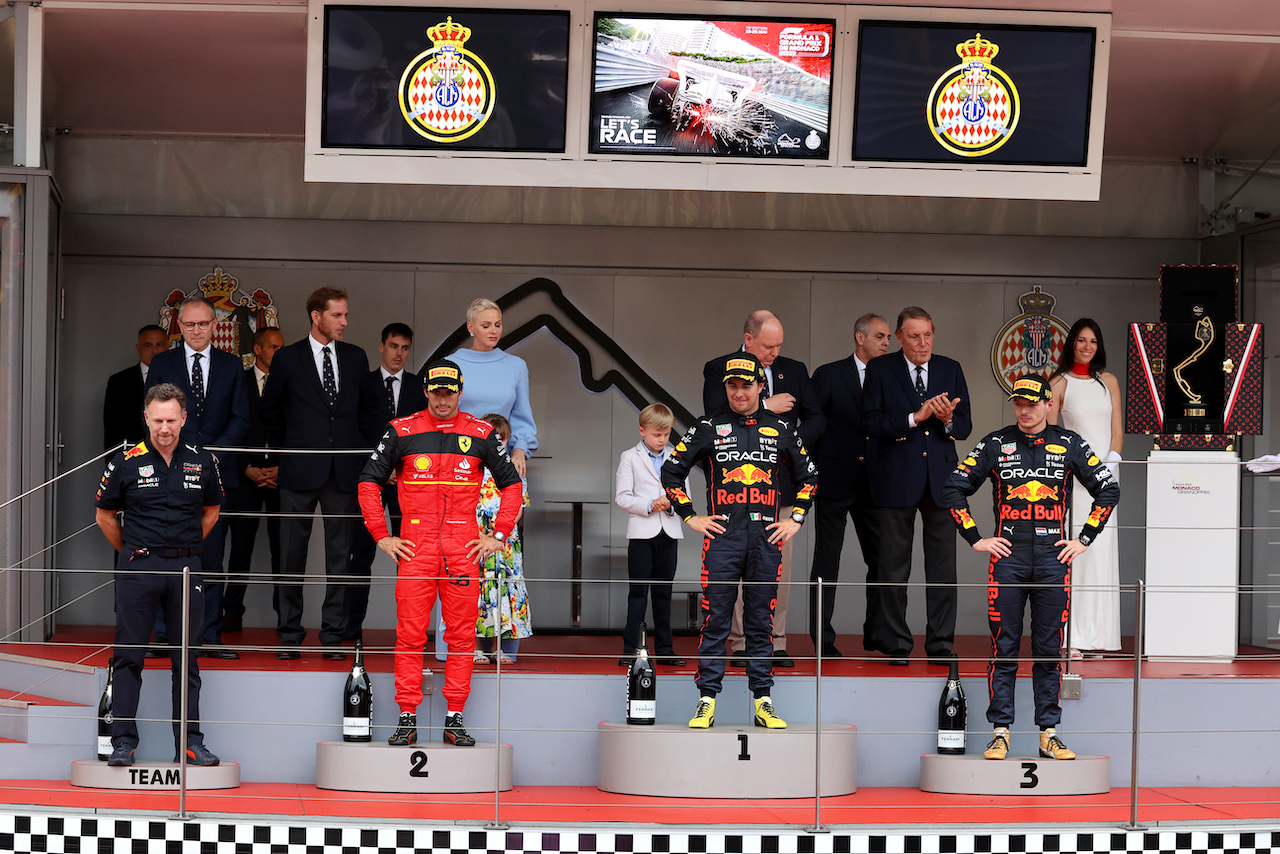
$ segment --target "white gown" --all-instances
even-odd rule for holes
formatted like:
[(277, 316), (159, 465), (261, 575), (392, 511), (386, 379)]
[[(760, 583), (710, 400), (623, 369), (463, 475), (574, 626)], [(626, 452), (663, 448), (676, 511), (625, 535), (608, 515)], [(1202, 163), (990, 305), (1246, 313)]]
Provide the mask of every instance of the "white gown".
[[(1084, 554), (1073, 560), (1071, 573), (1072, 585), (1070, 604), (1070, 647), (1083, 650), (1119, 650), (1121, 644), (1119, 579), (1118, 514), (1113, 511), (1103, 532)], [(1100, 381), (1063, 374), (1067, 381), (1059, 424), (1082, 435), (1097, 456), (1105, 460), (1111, 445), (1112, 400), (1110, 392)], [(1089, 492), (1077, 481), (1073, 486), (1071, 528), (1073, 536), (1077, 536), (1088, 517), (1092, 502)]]

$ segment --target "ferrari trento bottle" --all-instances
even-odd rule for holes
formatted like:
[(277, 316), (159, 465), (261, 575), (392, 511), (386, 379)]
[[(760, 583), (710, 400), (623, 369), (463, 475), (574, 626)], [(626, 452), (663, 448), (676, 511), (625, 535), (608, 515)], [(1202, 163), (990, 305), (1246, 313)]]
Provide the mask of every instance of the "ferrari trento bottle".
[(958, 673), (958, 659), (953, 657), (950, 664), (950, 671), (939, 702), (938, 723), (938, 754), (959, 755), (965, 753), (965, 735), (967, 712), (965, 697)]
[(646, 626), (641, 623), (640, 643), (628, 673), (626, 723), (632, 725), (653, 725), (656, 720), (656, 680), (653, 668), (649, 661), (647, 650)]
[(372, 731), (373, 699), (370, 679), (364, 667), (362, 645), (358, 640), (355, 645), (355, 656), (352, 669), (346, 681), (343, 697), (343, 741), (348, 742), (371, 742)]
[(113, 697), (114, 657), (108, 660), (108, 675), (107, 682), (99, 702), (98, 714), (97, 759), (104, 762), (109, 759), (113, 749), (111, 734), (113, 717)]

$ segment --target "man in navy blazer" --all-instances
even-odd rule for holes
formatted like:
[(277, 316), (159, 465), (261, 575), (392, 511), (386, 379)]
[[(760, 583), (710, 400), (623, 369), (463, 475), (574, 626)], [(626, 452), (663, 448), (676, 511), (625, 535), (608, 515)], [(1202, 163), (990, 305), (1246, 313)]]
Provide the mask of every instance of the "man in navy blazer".
[[(327, 661), (346, 658), (339, 648), (346, 630), (346, 583), (333, 578), (349, 574), (353, 521), (360, 513), (356, 495), (357, 481), (368, 454), (327, 452), (369, 448), (358, 426), (359, 385), (369, 370), (364, 350), (341, 341), (348, 322), (347, 291), (324, 286), (313, 293), (305, 303), (311, 323), (309, 336), (276, 352), (259, 411), (271, 445), (284, 450), (313, 449), (315, 453), (281, 453), (278, 473), (281, 513), (300, 515), (282, 520), (282, 568), (284, 576), (302, 577), (306, 569), (307, 549), (317, 505), (324, 515), (326, 584), (319, 635)], [(277, 588), (280, 611), (277, 634), (282, 646), (276, 657), (282, 660), (296, 659), (306, 633), (301, 624), (303, 605), (302, 584), (281, 584)]]
[(890, 586), (880, 587), (877, 648), (891, 657), (891, 664), (906, 665), (914, 640), (906, 621), (907, 592), (916, 512), (921, 515), (925, 563), (927, 624), (925, 650), (932, 664), (948, 665), (954, 640), (957, 601), (956, 580), (956, 532), (948, 510), (942, 505), (942, 489), (958, 461), (954, 442), (968, 437), (972, 428), (968, 390), (960, 363), (933, 353), (934, 322), (924, 308), (905, 307), (898, 317), (896, 335), (902, 349), (873, 360), (867, 367), (863, 404), (863, 426), (873, 440), (870, 482), (880, 521), (879, 581)]
[[(887, 353), (892, 333), (883, 317), (868, 313), (854, 322), (855, 352), (846, 359), (821, 366), (813, 374), (813, 384), (818, 401), (827, 419), (826, 430), (811, 453), (820, 473), (815, 502), (815, 547), (810, 580), (810, 634), (816, 649), (821, 648), (823, 657), (842, 657), (835, 645), (836, 633), (833, 622), (841, 555), (848, 520), (852, 518), (867, 571), (867, 582), (875, 582), (879, 548), (879, 522), (871, 492), (868, 464), (869, 442), (862, 424), (865, 368), (872, 359)], [(877, 588), (869, 584), (866, 590), (867, 606), (863, 629), (863, 646), (868, 650), (879, 648)], [(816, 583), (819, 579), (831, 585), (823, 590), (821, 616), (818, 611), (818, 593)]]
[(104, 448), (118, 448), (123, 441), (133, 446), (147, 438), (148, 431), (142, 417), (143, 404), (149, 367), (154, 357), (168, 349), (169, 339), (163, 328), (153, 323), (139, 329), (135, 348), (139, 358), (139, 362), (109, 377), (105, 392), (103, 410)]
[[(181, 432), (182, 441), (202, 446), (237, 446), (248, 432), (249, 420), (243, 365), (239, 357), (212, 346), (216, 320), (213, 305), (203, 297), (185, 299), (179, 306), (177, 314), (183, 345), (154, 356), (148, 374), (147, 389), (162, 383), (172, 383), (186, 394), (187, 418)], [(205, 645), (202, 655), (225, 659), (238, 659), (238, 652), (221, 647), (222, 595), (225, 582), (223, 562), (226, 522), (220, 517), (205, 539), (201, 559), (204, 588), (204, 620), (199, 632), (192, 630), (192, 642)], [(229, 492), (239, 483), (233, 454), (212, 452), (219, 465), (223, 488)]]
[[(255, 331), (252, 347), (256, 363), (245, 371), (250, 427), (242, 442), (245, 447), (262, 450), (237, 454), (235, 465), (240, 484), (228, 494), (232, 515), (228, 522), (229, 545), (227, 566), (228, 581), (223, 600), (223, 632), (243, 630), (244, 601), (252, 568), (252, 557), (261, 514), (265, 507), (272, 579), (278, 577), (280, 570), (280, 531), (278, 477), (278, 456), (267, 452), (267, 437), (260, 418), (261, 395), (275, 354), (285, 343), (279, 328), (263, 326)], [(278, 618), (279, 606), (273, 594), (273, 606)]]
[[(368, 447), (375, 447), (383, 437), (392, 418), (403, 417), (425, 409), (427, 404), (422, 378), (404, 369), (412, 346), (413, 330), (406, 324), (396, 322), (384, 327), (379, 348), (381, 364), (361, 380), (358, 416), (361, 432)], [(362, 640), (362, 629), (368, 606), (373, 560), (377, 550), (376, 544), (364, 524), (354, 525), (350, 575), (358, 577), (347, 588), (346, 603), (348, 621), (345, 633), (346, 640)], [(392, 536), (399, 536), (401, 513), (394, 476), (382, 490), (382, 504), (390, 513)]]
[[(817, 400), (807, 367), (802, 362), (780, 356), (784, 335), (782, 324), (775, 314), (767, 310), (756, 310), (745, 321), (742, 351), (750, 353), (758, 358), (765, 368), (766, 382), (761, 392), (761, 405), (771, 412), (791, 422), (806, 448), (816, 445), (826, 426), (826, 418)], [(782, 546), (782, 561), (774, 619), (773, 633), (775, 666), (791, 667), (795, 664), (787, 652), (785, 635), (791, 576), (791, 542)], [(723, 378), (726, 355), (711, 360), (704, 365), (703, 401), (706, 415), (711, 416), (729, 412)], [(743, 597), (739, 596), (735, 607), (728, 644), (733, 666), (747, 667), (742, 619)], [(795, 490), (787, 477), (779, 485), (782, 516), (789, 514), (795, 499)]]

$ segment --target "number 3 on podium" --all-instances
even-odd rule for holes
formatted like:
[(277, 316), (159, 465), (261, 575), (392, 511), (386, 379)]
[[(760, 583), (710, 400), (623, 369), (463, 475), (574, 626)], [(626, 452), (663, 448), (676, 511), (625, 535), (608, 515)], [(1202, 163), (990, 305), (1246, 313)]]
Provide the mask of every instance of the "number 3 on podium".
[(1024, 778), (1020, 784), (1020, 788), (1025, 789), (1032, 789), (1037, 787), (1038, 783), (1038, 778), (1035, 772), (1038, 766), (1036, 762), (1025, 762), (1020, 765), (1024, 771)]

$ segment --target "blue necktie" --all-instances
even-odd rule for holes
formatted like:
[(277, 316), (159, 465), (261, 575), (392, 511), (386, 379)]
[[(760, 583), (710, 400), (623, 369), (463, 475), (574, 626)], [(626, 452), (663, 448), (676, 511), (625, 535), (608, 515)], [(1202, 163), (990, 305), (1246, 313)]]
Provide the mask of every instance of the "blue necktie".
[(923, 378), (923, 366), (916, 366), (916, 373), (915, 388), (922, 400), (926, 395), (926, 387)]
[(322, 384), (328, 403), (331, 407), (336, 403), (337, 393), (335, 377), (329, 347), (322, 347), (323, 359)]
[(396, 407), (394, 393), (394, 384), (397, 378), (393, 377), (387, 377), (385, 381), (386, 387), (387, 401), (390, 417), (394, 419), (396, 415)]

